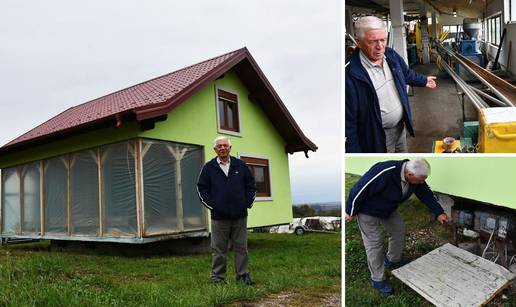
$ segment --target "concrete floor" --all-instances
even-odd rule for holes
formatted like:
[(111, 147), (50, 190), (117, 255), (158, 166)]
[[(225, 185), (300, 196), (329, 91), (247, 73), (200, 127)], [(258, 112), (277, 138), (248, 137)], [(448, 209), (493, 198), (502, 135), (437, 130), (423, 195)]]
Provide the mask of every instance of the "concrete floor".
[(408, 137), (408, 151), (412, 153), (425, 153), (432, 152), (432, 147), (433, 141), (443, 139), (444, 137), (451, 136), (459, 139), (463, 132), (463, 124), (464, 120), (477, 120), (477, 115), (475, 110), (463, 95), (459, 94), (455, 83), (451, 77), (444, 72), (440, 72), (435, 64), (418, 65), (412, 68), (421, 74), (437, 76), (437, 87), (433, 89), (414, 87), (413, 90), (414, 95), (409, 98), (412, 111), (415, 137)]

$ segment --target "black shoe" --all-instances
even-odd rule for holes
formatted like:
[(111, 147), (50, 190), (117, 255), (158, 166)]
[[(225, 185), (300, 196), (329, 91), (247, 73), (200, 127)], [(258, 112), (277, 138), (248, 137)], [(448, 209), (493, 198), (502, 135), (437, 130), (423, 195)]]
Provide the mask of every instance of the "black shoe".
[(212, 285), (225, 285), (228, 283), (223, 279), (212, 279), (211, 281)]
[(246, 273), (246, 274), (241, 275), (237, 277), (237, 282), (241, 282), (245, 284), (245, 285), (252, 286), (256, 284), (250, 277), (250, 273)]

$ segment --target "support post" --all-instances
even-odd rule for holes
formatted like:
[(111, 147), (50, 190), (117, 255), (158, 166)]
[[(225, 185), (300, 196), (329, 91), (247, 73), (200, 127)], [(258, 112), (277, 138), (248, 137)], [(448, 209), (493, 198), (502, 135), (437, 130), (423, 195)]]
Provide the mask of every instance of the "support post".
[(19, 179), (19, 196), (20, 214), (19, 221), (20, 221), (18, 230), (18, 234), (22, 234), (22, 230), (24, 221), (24, 166), (20, 166), (16, 168), (18, 173)]
[(437, 21), (437, 14), (435, 10), (432, 10), (432, 16), (431, 14), (432, 22), (432, 37), (434, 40), (437, 39), (437, 26), (438, 28)]
[(44, 180), (45, 168), (45, 164), (43, 160), (41, 160), (40, 163), (40, 215), (40, 233), (41, 237), (43, 237), (45, 233), (45, 197)]
[(426, 17), (422, 19), (420, 24), (421, 28), (422, 44), (422, 48), (423, 64), (428, 64), (430, 61), (429, 39), (428, 30), (428, 19), (426, 18), (427, 10), (425, 5), (421, 5), (420, 8), (420, 15)]
[(407, 53), (406, 36), (404, 25), (403, 4), (403, 0), (390, 0), (389, 2), (392, 31), (392, 36), (393, 42), (393, 49), (408, 63), (407, 59), (408, 59)]
[(183, 199), (182, 195), (181, 168), (181, 161), (184, 157), (187, 151), (187, 148), (183, 148), (177, 147), (175, 149), (170, 146), (167, 146), (168, 149), (173, 156), (175, 160), (175, 170), (176, 192), (176, 212), (177, 226), (177, 230), (182, 231), (184, 230), (184, 215), (182, 199)]
[(66, 167), (67, 171), (67, 234), (70, 238), (71, 235), (72, 229), (72, 197), (72, 193), (71, 189), (72, 183), (71, 168), (74, 163), (75, 156), (73, 155), (71, 156), (67, 156), (67, 160), (62, 162), (65, 162)]
[(143, 175), (142, 168), (143, 158), (141, 150), (141, 139), (138, 138), (133, 141), (134, 147), (133, 155), (135, 162), (135, 173), (136, 195), (136, 207), (137, 220), (138, 238), (143, 238), (145, 226), (143, 214), (144, 210), (143, 191)]
[(104, 230), (104, 216), (103, 195), (103, 175), (102, 162), (101, 149), (99, 146), (96, 151), (97, 170), (98, 172), (98, 197), (99, 219), (99, 236), (103, 238)]

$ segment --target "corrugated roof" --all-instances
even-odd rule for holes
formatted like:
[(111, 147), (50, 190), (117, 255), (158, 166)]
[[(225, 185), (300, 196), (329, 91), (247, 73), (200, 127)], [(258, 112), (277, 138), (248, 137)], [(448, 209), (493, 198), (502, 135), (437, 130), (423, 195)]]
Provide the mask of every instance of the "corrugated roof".
[(219, 77), (233, 67), (250, 90), (250, 96), (259, 101), (265, 112), (286, 142), (286, 151), (292, 153), (296, 151), (315, 151), (317, 147), (302, 132), (246, 48), (236, 50), (124, 89), (70, 108), (1, 147), (0, 152), (12, 151), (17, 148), (25, 147), (37, 142), (77, 132), (107, 122), (118, 122), (123, 118), (130, 118), (142, 121), (159, 117), (165, 115), (173, 108), (183, 102), (205, 85)]

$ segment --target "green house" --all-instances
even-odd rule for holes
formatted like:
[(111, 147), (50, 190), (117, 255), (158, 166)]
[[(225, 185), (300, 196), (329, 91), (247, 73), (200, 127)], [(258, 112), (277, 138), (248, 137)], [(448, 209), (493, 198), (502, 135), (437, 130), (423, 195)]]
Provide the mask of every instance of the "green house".
[(209, 232), (209, 211), (202, 206), (196, 191), (196, 182), (202, 165), (214, 156), (213, 139), (218, 135), (229, 135), (233, 145), (232, 154), (246, 161), (255, 177), (258, 198), (249, 213), (248, 226), (255, 227), (288, 223), (292, 218), (291, 197), (288, 158), (288, 153), (314, 151), (318, 148), (302, 132), (246, 48), (242, 48), (70, 108), (0, 148), (0, 166), (2, 170), (1, 219), (1, 238), (38, 238), (60, 240), (73, 240), (142, 243), (172, 238), (208, 236)]

